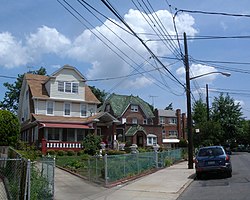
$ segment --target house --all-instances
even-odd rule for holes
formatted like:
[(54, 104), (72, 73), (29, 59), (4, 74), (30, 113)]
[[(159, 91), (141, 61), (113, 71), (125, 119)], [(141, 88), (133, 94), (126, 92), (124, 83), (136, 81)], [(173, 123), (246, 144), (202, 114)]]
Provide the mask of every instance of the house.
[(25, 141), (31, 144), (35, 144), (44, 154), (48, 150), (70, 150), (79, 151), (82, 147), (81, 143), (83, 139), (87, 134), (92, 133), (97, 135), (101, 135), (102, 128), (105, 132), (105, 128), (120, 122), (107, 112), (97, 112), (97, 105), (101, 103), (92, 92), (86, 83), (85, 77), (75, 68), (69, 65), (65, 65), (49, 76), (45, 76), (32, 74), (25, 74), (20, 94), (18, 115), (21, 125), (21, 140)]
[(162, 144), (167, 147), (169, 148), (173, 148), (177, 146), (178, 146), (179, 140), (180, 139), (186, 139), (186, 117), (185, 113), (181, 113), (181, 109), (173, 110), (165, 110), (161, 109), (157, 110), (156, 108), (155, 112), (156, 118), (156, 124), (160, 124), (162, 127)]
[(137, 96), (129, 95), (125, 95), (111, 94), (100, 108), (100, 112), (108, 112), (118, 120), (120, 121), (120, 124), (116, 123), (113, 127), (109, 127), (103, 134), (104, 139), (108, 142), (113, 142), (109, 139), (113, 137), (112, 136), (113, 130), (115, 130), (114, 134), (115, 134), (113, 138), (121, 143), (122, 141), (128, 145), (135, 144), (139, 147), (149, 147), (155, 144), (162, 144), (162, 137), (161, 132), (162, 128), (160, 124), (155, 124), (154, 121), (155, 116), (149, 104)]

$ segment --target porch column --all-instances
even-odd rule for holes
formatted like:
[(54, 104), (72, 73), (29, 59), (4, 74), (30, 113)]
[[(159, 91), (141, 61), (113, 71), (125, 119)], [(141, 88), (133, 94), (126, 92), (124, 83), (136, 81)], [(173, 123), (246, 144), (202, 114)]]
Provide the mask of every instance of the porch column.
[(47, 154), (46, 153), (46, 139), (42, 138), (42, 150), (41, 150), (43, 155)]

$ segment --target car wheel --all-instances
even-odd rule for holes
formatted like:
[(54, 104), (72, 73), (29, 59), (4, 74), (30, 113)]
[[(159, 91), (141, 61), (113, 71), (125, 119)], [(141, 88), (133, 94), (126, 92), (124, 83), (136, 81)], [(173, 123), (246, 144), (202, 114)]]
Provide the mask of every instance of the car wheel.
[(226, 173), (227, 177), (230, 178), (232, 177), (232, 171), (230, 171)]
[(198, 179), (198, 180), (202, 178), (202, 176), (201, 172), (196, 172), (196, 179)]

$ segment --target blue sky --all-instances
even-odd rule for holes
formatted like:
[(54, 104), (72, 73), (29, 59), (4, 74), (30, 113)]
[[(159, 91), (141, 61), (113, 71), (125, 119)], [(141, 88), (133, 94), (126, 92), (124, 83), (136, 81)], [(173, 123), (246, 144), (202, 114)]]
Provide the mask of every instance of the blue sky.
[[(87, 84), (93, 86), (110, 93), (130, 95), (137, 95), (157, 108), (163, 109), (172, 102), (174, 109), (180, 108), (186, 113), (186, 97), (184, 88), (181, 84), (185, 85), (185, 77), (183, 63), (176, 56), (180, 50), (176, 40), (159, 41), (155, 31), (160, 30), (160, 25), (156, 23), (153, 24), (149, 21), (157, 18), (165, 32), (170, 33), (172, 40), (176, 34), (173, 24), (173, 16), (176, 10), (194, 10), (249, 15), (250, 2), (246, 0), (239, 1), (231, 0), (188, 1), (174, 0), (108, 0), (126, 22), (138, 35), (180, 83), (180, 84), (152, 57), (139, 40), (126, 31), (124, 25), (104, 5), (100, 0), (88, 0), (87, 2), (104, 16), (99, 15), (93, 10), (98, 19), (89, 12), (76, 0), (66, 1), (60, 0), (24, 0), (20, 1), (12, 0), (2, 0), (0, 10), (0, 77), (0, 99), (4, 98), (5, 90), (2, 83), (7, 82), (13, 83), (18, 74), (22, 74), (30, 70), (38, 70), (41, 66), (46, 68), (48, 74), (54, 73), (60, 66), (68, 64), (77, 68), (88, 80)], [(209, 39), (198, 39), (188, 40), (188, 48), (190, 59), (190, 77), (215, 71), (231, 73), (231, 77), (225, 77), (218, 73), (190, 81), (193, 97), (192, 101), (206, 98), (205, 85), (209, 85), (209, 97), (210, 105), (215, 96), (219, 96), (219, 92), (228, 92), (235, 101), (240, 103), (245, 117), (250, 119), (250, 91), (248, 84), (250, 69), (249, 64), (243, 64), (250, 62), (249, 38), (241, 38), (237, 36), (250, 36), (250, 17), (239, 17), (179, 12), (175, 18), (177, 31), (180, 36), (180, 49), (184, 52), (182, 36), (185, 31), (188, 37), (213, 36), (235, 36), (239, 38)], [(67, 2), (82, 16), (77, 16), (78, 20), (69, 13), (59, 2), (71, 9), (66, 3)], [(212, 63), (207, 61), (237, 62), (237, 64), (227, 63)], [(152, 9), (148, 13), (143, 3)], [(110, 21), (103, 17), (108, 17)], [(167, 37), (159, 36), (163, 39)]]

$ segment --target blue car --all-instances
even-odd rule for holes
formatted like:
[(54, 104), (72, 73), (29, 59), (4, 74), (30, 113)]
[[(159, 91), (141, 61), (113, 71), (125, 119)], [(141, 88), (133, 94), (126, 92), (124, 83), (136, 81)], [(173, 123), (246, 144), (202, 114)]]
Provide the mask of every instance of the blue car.
[(230, 157), (231, 156), (227, 154), (222, 146), (206, 146), (208, 147), (204, 147), (200, 148), (195, 159), (195, 167), (197, 180), (201, 178), (203, 174), (212, 173), (224, 173), (227, 177), (231, 177), (232, 175), (232, 167)]

